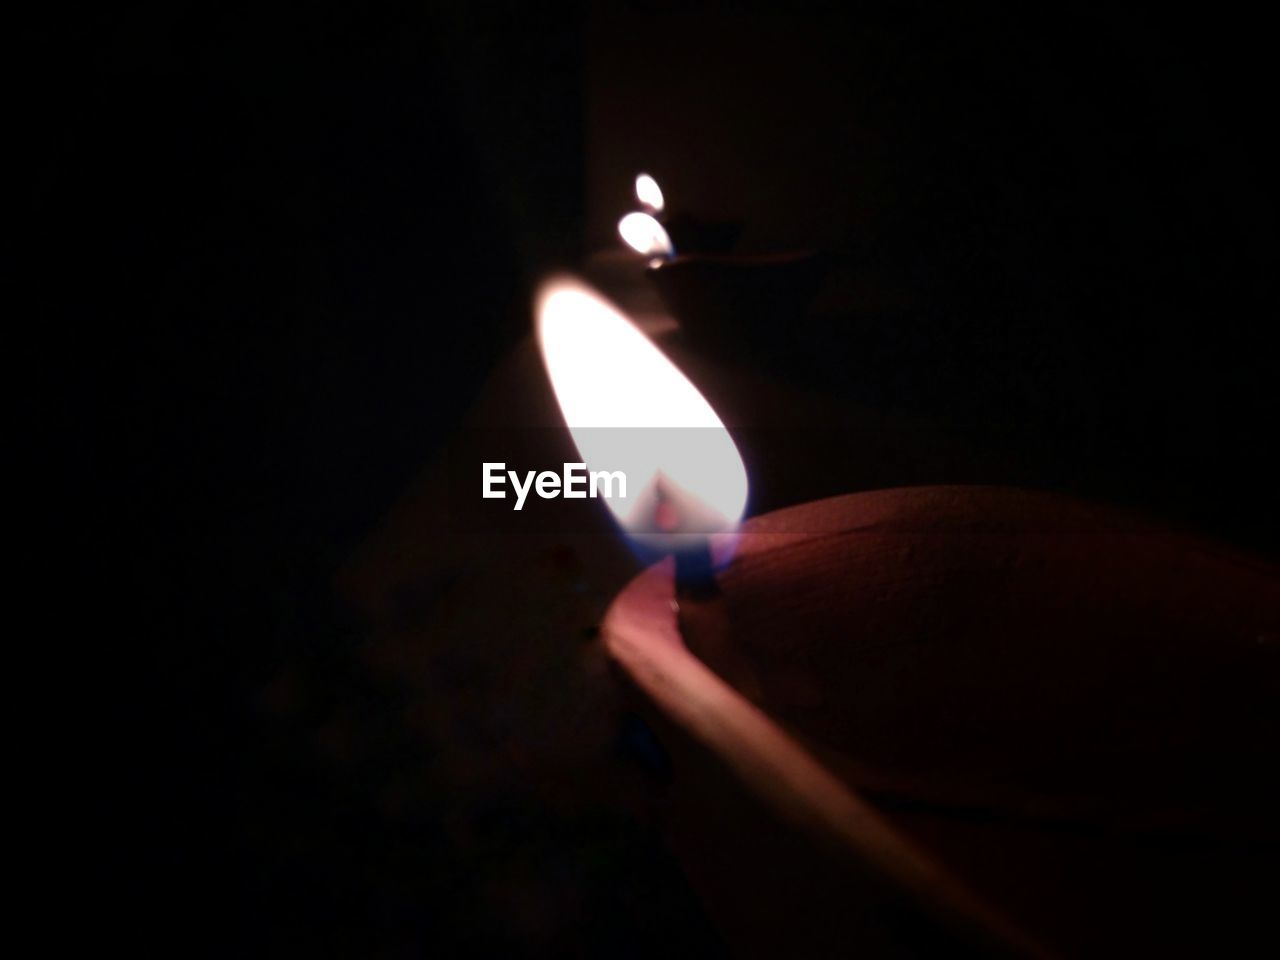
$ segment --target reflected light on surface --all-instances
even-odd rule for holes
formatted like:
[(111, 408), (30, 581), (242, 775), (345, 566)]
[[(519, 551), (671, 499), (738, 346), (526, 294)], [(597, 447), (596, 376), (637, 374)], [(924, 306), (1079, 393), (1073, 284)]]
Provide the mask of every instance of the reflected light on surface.
[(635, 186), (635, 193), (638, 200), (651, 214), (657, 214), (662, 212), (664, 208), (664, 198), (661, 188), (653, 177), (646, 173), (641, 173), (636, 177)]
[(746, 508), (747, 476), (740, 454), (718, 415), (694, 385), (627, 317), (590, 287), (572, 278), (560, 277), (544, 283), (538, 294), (537, 323), (542, 356), (561, 411), (588, 471), (623, 470), (627, 478), (627, 496), (605, 500), (617, 520), (633, 537), (656, 549), (666, 548), (665, 537), (734, 531)]

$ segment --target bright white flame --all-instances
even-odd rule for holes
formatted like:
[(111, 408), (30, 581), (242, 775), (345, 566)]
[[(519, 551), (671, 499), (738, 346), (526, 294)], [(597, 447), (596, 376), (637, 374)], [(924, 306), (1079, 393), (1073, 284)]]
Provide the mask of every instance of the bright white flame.
[[(747, 476), (741, 457), (722, 421), (694, 385), (633, 323), (586, 284), (561, 276), (545, 283), (538, 295), (538, 331), (543, 358), (563, 416), (588, 471), (623, 470), (627, 479), (627, 496), (606, 499), (617, 520), (635, 536), (659, 530), (681, 537), (681, 530), (715, 533), (735, 530), (747, 503)], [(650, 545), (664, 549), (650, 534)]]
[(662, 212), (664, 208), (664, 197), (661, 189), (656, 180), (650, 175), (646, 173), (640, 173), (635, 179), (635, 193), (638, 200), (650, 213), (655, 214)]
[(632, 212), (622, 217), (618, 224), (619, 234), (626, 243), (639, 253), (653, 257), (674, 255), (674, 247), (664, 227), (649, 213)]

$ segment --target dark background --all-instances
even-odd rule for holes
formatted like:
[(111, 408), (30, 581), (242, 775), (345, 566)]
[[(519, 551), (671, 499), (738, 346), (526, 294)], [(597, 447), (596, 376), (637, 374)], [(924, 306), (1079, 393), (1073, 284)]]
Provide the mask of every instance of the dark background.
[[(525, 949), (471, 897), (475, 871), (425, 809), (408, 821), (384, 822), (355, 779), (337, 783), (301, 745), (338, 704), (375, 702), (348, 661), (358, 628), (329, 598), (331, 574), (456, 424), (487, 371), (528, 329), (530, 286), (549, 268), (577, 263), (584, 252), (588, 9), (511, 5), (313, 6), (292, 14), (173, 3), (156, 12), (51, 15), (10, 25), (6, 272), (14, 306), (6, 312), (19, 434), (33, 452), (10, 461), (16, 529), (10, 685), (21, 887), (61, 913), (46, 937), (85, 932), (180, 950), (400, 955), (438, 948)], [(1052, 484), (1112, 498), (1251, 549), (1275, 555), (1274, 454), (1274, 67), (1265, 26), (1220, 4), (1147, 18), (1102, 5), (1043, 5), (1013, 17), (982, 5), (946, 12), (918, 6), (798, 4), (778, 16), (777, 30), (814, 18), (860, 53), (830, 83), (858, 85), (857, 111), (836, 114), (827, 95), (785, 105), (821, 129), (847, 129), (880, 146), (833, 241), (857, 268), (910, 295), (911, 306), (819, 346), (845, 366), (840, 392), (872, 406), (915, 412), (1034, 464)], [(662, 866), (645, 862), (636, 881), (557, 947), (587, 953), (658, 945), (653, 912), (702, 936), (679, 896), (662, 905)], [(258, 708), (264, 688), (289, 658), (303, 659), (322, 690), (299, 732), (264, 725)], [(391, 721), (363, 776), (411, 761)], [(501, 830), (520, 837), (519, 810), (496, 811)], [(735, 17), (728, 5), (693, 4), (700, 17)], [(492, 857), (523, 855), (495, 841)]]

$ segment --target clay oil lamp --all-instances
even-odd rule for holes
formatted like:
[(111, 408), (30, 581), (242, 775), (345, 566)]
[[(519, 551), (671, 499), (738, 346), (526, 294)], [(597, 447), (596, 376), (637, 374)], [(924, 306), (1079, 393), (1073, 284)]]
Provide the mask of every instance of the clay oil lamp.
[(816, 251), (804, 250), (751, 254), (729, 252), (740, 231), (736, 225), (706, 224), (693, 219), (663, 218), (664, 198), (655, 180), (645, 173), (637, 176), (636, 195), (645, 210), (629, 213), (619, 221), (619, 234), (632, 249), (649, 260), (645, 273), (691, 343), (715, 347), (719, 351), (763, 354), (776, 357), (793, 351), (803, 330), (807, 310), (818, 292), (829, 265)]
[(605, 650), (671, 759), (667, 837), (731, 950), (750, 956), (871, 955), (1129, 956), (1227, 950), (1270, 935), (1267, 889), (1278, 841), (1274, 744), (1280, 700), (1280, 579), (1274, 566), (1102, 506), (1050, 493), (998, 487), (918, 487), (859, 493), (797, 505), (740, 522), (747, 505), (747, 470), (714, 412), (689, 380), (623, 316), (585, 287), (559, 281), (541, 295), (539, 319), (543, 356), (564, 417), (584, 462), (628, 469), (634, 496), (609, 506), (623, 533), (652, 564), (613, 599), (600, 630)]
[(686, 211), (672, 211), (667, 209), (664, 193), (655, 178), (647, 173), (639, 173), (635, 181), (635, 196), (643, 211), (660, 223), (669, 239), (671, 250), (677, 248), (687, 255), (712, 256), (729, 254), (741, 235), (743, 226), (740, 222), (711, 219)]

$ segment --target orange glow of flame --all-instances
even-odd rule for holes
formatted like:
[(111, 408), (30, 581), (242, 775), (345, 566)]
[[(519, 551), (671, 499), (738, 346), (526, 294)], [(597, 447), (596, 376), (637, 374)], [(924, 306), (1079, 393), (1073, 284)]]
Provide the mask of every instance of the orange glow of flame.
[(674, 247), (664, 227), (654, 217), (647, 213), (633, 212), (622, 217), (618, 225), (619, 234), (625, 242), (640, 254), (652, 257), (670, 256), (674, 255)]
[(747, 504), (747, 474), (737, 448), (715, 411), (688, 378), (622, 313), (591, 288), (572, 278), (558, 277), (544, 283), (538, 294), (537, 325), (543, 359), (562, 413), (587, 470), (622, 470), (627, 477), (627, 496), (605, 499), (616, 520), (637, 540), (660, 550), (678, 547), (680, 537), (712, 535), (712, 550), (726, 560), (732, 545), (713, 536), (735, 531)]
[(638, 200), (645, 209), (652, 214), (657, 214), (662, 212), (664, 208), (664, 197), (661, 189), (656, 180), (650, 175), (646, 173), (640, 173), (635, 179), (635, 193)]

